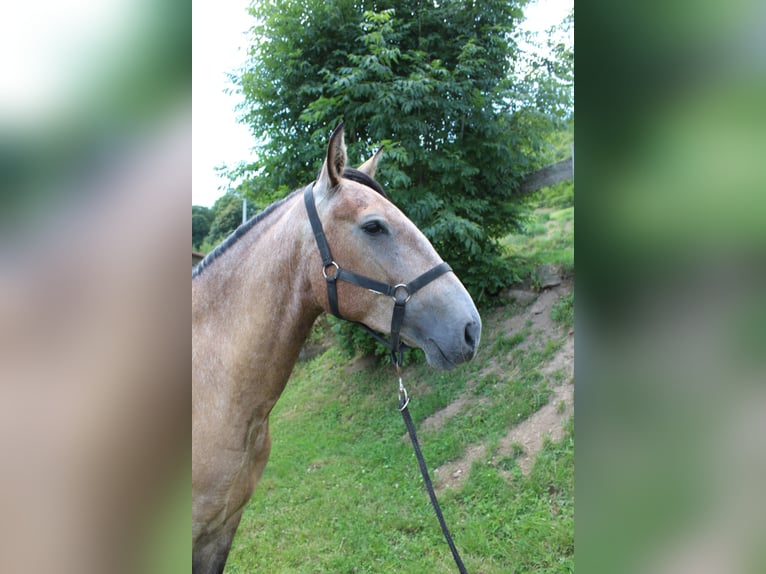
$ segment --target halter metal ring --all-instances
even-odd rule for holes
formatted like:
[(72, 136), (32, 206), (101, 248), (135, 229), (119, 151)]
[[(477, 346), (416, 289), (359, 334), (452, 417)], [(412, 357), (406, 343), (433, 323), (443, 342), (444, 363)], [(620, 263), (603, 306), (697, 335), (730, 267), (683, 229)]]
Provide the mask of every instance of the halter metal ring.
[[(340, 269), (338, 264), (334, 260), (329, 263), (322, 268), (322, 272), (324, 277), (327, 281), (334, 281), (337, 279), (338, 275)], [(329, 276), (326, 270), (331, 267), (335, 267), (335, 271)]]
[[(401, 283), (394, 286), (392, 299), (398, 303), (405, 303), (409, 301), (413, 293), (410, 293), (406, 284)], [(406, 296), (403, 300), (399, 298), (400, 289), (403, 289)]]

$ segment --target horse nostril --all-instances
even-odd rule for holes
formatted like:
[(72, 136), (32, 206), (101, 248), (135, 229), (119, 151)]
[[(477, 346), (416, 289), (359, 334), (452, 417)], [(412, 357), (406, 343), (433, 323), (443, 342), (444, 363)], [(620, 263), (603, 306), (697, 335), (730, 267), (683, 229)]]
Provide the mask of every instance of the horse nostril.
[(465, 341), (468, 347), (471, 352), (475, 351), (480, 334), (480, 326), (476, 321), (472, 321), (466, 325), (465, 330)]

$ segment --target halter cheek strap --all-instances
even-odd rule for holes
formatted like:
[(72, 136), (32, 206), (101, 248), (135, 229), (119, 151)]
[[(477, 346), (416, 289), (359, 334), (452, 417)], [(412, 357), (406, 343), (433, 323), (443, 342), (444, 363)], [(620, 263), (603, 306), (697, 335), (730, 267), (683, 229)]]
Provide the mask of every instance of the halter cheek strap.
[(390, 335), (391, 339), (389, 342), (365, 325), (358, 323), (372, 336), (389, 348), (395, 364), (400, 365), (403, 351), (400, 339), (400, 332), (404, 317), (406, 304), (416, 292), (442, 275), (453, 269), (444, 261), (407, 284), (400, 283), (393, 286), (341, 268), (333, 258), (317, 212), (313, 191), (313, 183), (304, 188), (304, 201), (312, 229), (322, 260), (322, 271), (327, 283), (328, 300), (331, 313), (338, 318), (343, 319), (338, 306), (337, 281), (341, 280), (367, 289), (375, 293), (391, 297), (394, 301)]

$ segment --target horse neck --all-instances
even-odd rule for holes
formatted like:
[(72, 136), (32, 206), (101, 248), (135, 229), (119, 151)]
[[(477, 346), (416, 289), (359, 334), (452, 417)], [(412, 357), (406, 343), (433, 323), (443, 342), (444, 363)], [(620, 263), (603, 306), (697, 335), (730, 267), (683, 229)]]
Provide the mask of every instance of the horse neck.
[(240, 409), (264, 408), (267, 414), (282, 392), (315, 319), (322, 311), (313, 298), (309, 282), (310, 264), (309, 249), (315, 248), (299, 193), (294, 195), (240, 239), (208, 269), (194, 281), (199, 281), (199, 293), (193, 293), (193, 328), (201, 346), (218, 350), (207, 355), (215, 359), (216, 368), (226, 373), (208, 373), (210, 378), (225, 376), (228, 391)]

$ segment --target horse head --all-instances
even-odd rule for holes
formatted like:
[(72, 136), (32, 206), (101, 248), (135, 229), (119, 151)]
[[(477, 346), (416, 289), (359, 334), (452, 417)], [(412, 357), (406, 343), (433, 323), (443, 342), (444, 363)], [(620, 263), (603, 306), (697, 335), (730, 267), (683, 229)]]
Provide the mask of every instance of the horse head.
[[(320, 175), (313, 185), (313, 196), (326, 239), (334, 258), (335, 266), (392, 286), (406, 284), (444, 262), (427, 238), (385, 195), (381, 187), (373, 180), (382, 148), (356, 170), (347, 167), (347, 155), (342, 125), (331, 136)], [(408, 346), (422, 348), (430, 365), (442, 369), (450, 369), (475, 357), (481, 334), (481, 320), (471, 296), (454, 273), (445, 272), (408, 297), (399, 335)], [(394, 300), (349, 282), (337, 281), (337, 298), (340, 315), (345, 319), (361, 323), (374, 331), (389, 334)], [(325, 311), (332, 312), (327, 289), (327, 267), (323, 265), (315, 244), (310, 249), (316, 262), (311, 278), (311, 288), (316, 301)]]

